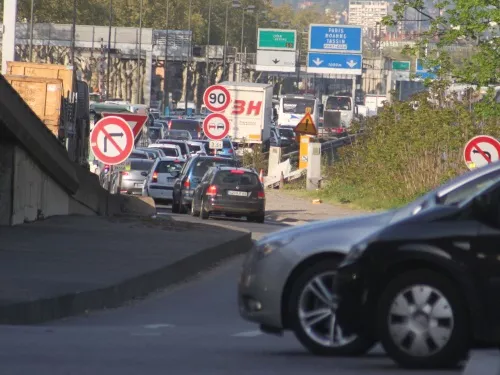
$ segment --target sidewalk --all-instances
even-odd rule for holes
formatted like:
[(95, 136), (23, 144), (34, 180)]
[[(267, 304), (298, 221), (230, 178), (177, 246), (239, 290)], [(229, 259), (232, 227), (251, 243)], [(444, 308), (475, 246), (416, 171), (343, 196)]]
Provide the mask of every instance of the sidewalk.
[(130, 299), (136, 298), (196, 274), (215, 263), (229, 256), (247, 251), (251, 245), (251, 238), (249, 233), (193, 223), (178, 222), (171, 219), (86, 217), (82, 216), (61, 216), (34, 223), (11, 227), (0, 227), (0, 324), (31, 324), (82, 313), (88, 310), (115, 307)]
[(327, 204), (329, 203), (313, 204), (312, 199), (308, 199), (281, 192), (276, 189), (268, 189), (266, 192), (266, 217), (276, 222), (291, 225), (298, 225), (317, 220), (332, 218), (339, 218), (349, 216), (359, 215), (369, 213), (366, 211), (353, 209), (346, 206)]

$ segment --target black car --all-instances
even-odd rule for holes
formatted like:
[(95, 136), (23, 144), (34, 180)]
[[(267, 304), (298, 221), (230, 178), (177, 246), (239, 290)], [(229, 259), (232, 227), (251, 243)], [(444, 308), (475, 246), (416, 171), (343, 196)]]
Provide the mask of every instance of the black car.
[(201, 125), (198, 120), (182, 119), (171, 119), (168, 124), (169, 130), (188, 130), (191, 135), (193, 139), (199, 139), (201, 131)]
[(418, 368), (428, 368), (453, 366), (466, 357), (468, 349), (477, 343), (496, 344), (500, 342), (500, 179), (496, 178), (484, 184), (483, 188), (468, 198), (451, 205), (444, 202), (445, 198), (435, 195), (436, 203), (433, 207), (383, 228), (352, 248), (338, 268), (334, 290), (337, 296), (337, 321), (345, 335), (352, 333), (379, 340), (390, 357), (403, 367)]
[(191, 213), (194, 217), (199, 215), (202, 219), (208, 219), (211, 214), (223, 214), (229, 217), (240, 217), (245, 216), (248, 221), (263, 223), (265, 219), (265, 195), (264, 188), (256, 172), (246, 168), (239, 168), (223, 166), (218, 166), (210, 169), (204, 176), (201, 182), (195, 189), (191, 206)]
[(190, 207), (194, 190), (197, 186), (207, 171), (212, 167), (220, 165), (235, 167), (240, 165), (239, 161), (232, 159), (219, 157), (205, 156), (193, 156), (183, 167), (177, 180), (175, 181), (173, 193), (172, 212), (177, 213), (186, 213), (188, 208)]

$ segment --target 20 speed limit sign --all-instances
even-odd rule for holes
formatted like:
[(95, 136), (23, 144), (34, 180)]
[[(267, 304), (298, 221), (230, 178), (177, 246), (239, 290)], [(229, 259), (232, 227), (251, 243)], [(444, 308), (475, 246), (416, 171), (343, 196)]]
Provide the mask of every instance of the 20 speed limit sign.
[(224, 86), (218, 85), (212, 85), (205, 90), (203, 98), (204, 104), (210, 112), (222, 112), (228, 107), (231, 100), (230, 94), (228, 90)]

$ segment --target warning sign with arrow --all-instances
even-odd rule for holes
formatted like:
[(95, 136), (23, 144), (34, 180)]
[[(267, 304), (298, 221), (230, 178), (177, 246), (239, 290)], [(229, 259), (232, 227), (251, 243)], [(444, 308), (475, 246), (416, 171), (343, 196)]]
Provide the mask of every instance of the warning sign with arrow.
[(294, 129), (294, 132), (300, 134), (306, 134), (316, 136), (317, 134), (317, 130), (313, 120), (311, 116), (310, 112), (307, 112)]

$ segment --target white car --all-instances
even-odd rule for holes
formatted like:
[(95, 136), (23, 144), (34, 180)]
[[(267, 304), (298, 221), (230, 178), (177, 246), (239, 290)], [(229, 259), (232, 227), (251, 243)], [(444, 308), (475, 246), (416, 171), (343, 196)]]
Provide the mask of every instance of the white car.
[(187, 143), (189, 147), (191, 155), (207, 155), (208, 153), (206, 148), (206, 144), (204, 142), (194, 141), (187, 141)]
[(160, 149), (164, 152), (165, 156), (170, 157), (182, 159), (184, 160), (180, 146), (172, 144), (153, 143), (148, 146), (150, 148), (155, 148)]
[(185, 160), (173, 157), (161, 157), (156, 160), (151, 169), (143, 186), (142, 195), (151, 197), (156, 201), (165, 201), (171, 204), (174, 183), (185, 163)]

